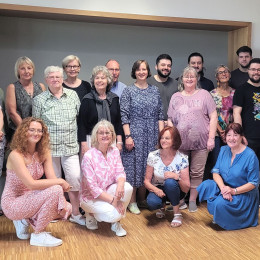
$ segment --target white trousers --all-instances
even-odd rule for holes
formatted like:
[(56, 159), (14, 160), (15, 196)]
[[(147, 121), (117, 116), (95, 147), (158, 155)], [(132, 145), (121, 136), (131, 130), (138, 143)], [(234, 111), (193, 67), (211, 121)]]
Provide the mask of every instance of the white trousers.
[[(95, 199), (93, 200), (85, 201), (81, 201), (81, 206), (84, 211), (88, 213), (92, 213), (97, 221), (102, 222), (114, 223), (120, 221), (121, 217), (125, 217), (126, 211), (122, 216), (116, 209), (116, 208), (109, 203), (99, 199)], [(132, 195), (133, 189), (133, 188), (129, 183), (125, 182), (124, 189), (124, 197), (120, 200), (123, 202), (125, 209), (126, 209), (130, 201)], [(117, 186), (116, 182), (115, 184), (110, 185), (106, 192), (111, 195), (114, 196), (116, 191)]]

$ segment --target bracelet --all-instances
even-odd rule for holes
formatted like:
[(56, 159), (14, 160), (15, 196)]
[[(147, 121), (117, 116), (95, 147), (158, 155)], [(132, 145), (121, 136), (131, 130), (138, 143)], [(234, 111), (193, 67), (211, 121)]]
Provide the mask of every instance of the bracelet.
[(114, 201), (114, 196), (112, 200), (110, 203), (111, 205)]
[(117, 144), (123, 144), (123, 142), (117, 142)]
[(237, 193), (237, 188), (233, 189), (235, 190), (235, 196)]
[(127, 139), (131, 137), (131, 134), (127, 135), (125, 135), (125, 139)]

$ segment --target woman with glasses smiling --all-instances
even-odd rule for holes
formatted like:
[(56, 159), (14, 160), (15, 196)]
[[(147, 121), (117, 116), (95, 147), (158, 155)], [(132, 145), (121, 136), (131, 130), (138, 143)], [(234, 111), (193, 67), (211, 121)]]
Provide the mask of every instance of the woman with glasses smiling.
[(217, 67), (215, 76), (217, 81), (217, 87), (210, 92), (216, 104), (216, 108), (218, 117), (217, 130), (215, 140), (215, 147), (213, 151), (213, 165), (215, 165), (220, 151), (221, 146), (222, 146), (226, 143), (225, 138), (225, 130), (228, 125), (233, 122), (233, 98), (235, 90), (229, 86), (230, 77), (231, 77), (230, 71), (227, 66), (221, 65)]
[[(30, 244), (34, 246), (43, 246), (50, 247), (62, 245), (62, 240), (54, 237), (48, 232), (44, 230), (51, 221), (59, 218), (66, 219), (71, 213), (71, 204), (67, 202), (63, 193), (70, 191), (70, 184), (61, 178), (56, 178), (52, 165), (52, 161), (50, 151), (49, 134), (46, 126), (41, 119), (30, 117), (23, 120), (13, 136), (11, 147), (12, 151), (8, 157), (7, 166), (7, 176), (4, 190), (2, 196), (1, 204), (6, 217), (12, 220), (15, 226), (17, 237), (23, 240), (30, 239)], [(34, 231), (31, 235), (29, 231), (30, 224)], [(46, 179), (40, 179), (45, 173)]]
[(91, 91), (91, 86), (89, 82), (79, 79), (78, 76), (81, 68), (81, 64), (80, 60), (77, 56), (73, 55), (69, 55), (64, 58), (62, 62), (62, 66), (65, 73), (67, 77), (64, 81), (62, 85), (66, 88), (74, 90), (77, 93), (80, 100), (81, 101), (85, 95)]
[(105, 120), (100, 120), (95, 126), (92, 131), (91, 138), (91, 144), (92, 148), (85, 153), (81, 163), (83, 176), (81, 182), (80, 195), (81, 207), (86, 211), (86, 227), (91, 230), (98, 229), (97, 221), (100, 222), (104, 221), (105, 222), (111, 223), (111, 230), (116, 233), (117, 236), (125, 236), (126, 232), (119, 222), (126, 215), (126, 209), (131, 197), (133, 189), (131, 185), (125, 181), (126, 177), (118, 148), (112, 145), (115, 141), (116, 135), (113, 125), (109, 122)]
[[(173, 124), (179, 131), (181, 136), (182, 144), (180, 148), (180, 151), (188, 156), (190, 161), (190, 186), (189, 209), (190, 212), (196, 212), (197, 208), (196, 201), (198, 193), (196, 189), (203, 180), (204, 171), (207, 158), (208, 152), (213, 150), (215, 143), (215, 137), (217, 121), (217, 115), (215, 102), (209, 92), (199, 87), (198, 82), (198, 72), (192, 67), (186, 67), (183, 72), (180, 78), (179, 91), (172, 96), (168, 111), (168, 125), (172, 126)], [(181, 202), (180, 208), (188, 207), (182, 200)]]

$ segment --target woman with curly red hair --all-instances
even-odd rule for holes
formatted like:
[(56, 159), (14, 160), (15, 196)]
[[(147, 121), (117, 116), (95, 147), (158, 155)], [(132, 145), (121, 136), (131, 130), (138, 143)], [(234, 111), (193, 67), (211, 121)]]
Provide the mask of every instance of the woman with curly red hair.
[[(20, 239), (30, 239), (30, 244), (36, 246), (57, 246), (62, 244), (62, 240), (56, 238), (44, 231), (47, 225), (53, 220), (59, 218), (67, 219), (71, 212), (71, 204), (66, 201), (63, 193), (69, 191), (70, 187), (66, 181), (60, 178), (56, 178), (52, 165), (51, 155), (49, 148), (49, 134), (46, 126), (42, 120), (30, 117), (23, 120), (15, 132), (11, 145), (11, 152), (8, 158), (7, 165), (7, 174), (5, 187), (2, 196), (2, 206), (4, 213), (9, 219), (13, 220), (16, 230), (17, 237)], [(28, 232), (29, 223), (35, 231), (30, 235)], [(46, 179), (40, 179), (45, 173)]]

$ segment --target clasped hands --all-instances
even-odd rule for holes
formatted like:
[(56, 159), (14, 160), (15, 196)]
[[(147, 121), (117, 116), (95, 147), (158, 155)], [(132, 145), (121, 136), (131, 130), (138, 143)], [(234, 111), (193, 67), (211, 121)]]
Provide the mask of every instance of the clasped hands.
[(223, 186), (221, 189), (221, 193), (224, 199), (229, 200), (231, 202), (233, 199), (232, 194), (233, 196), (232, 192), (233, 194), (233, 189), (231, 187), (227, 186)]

